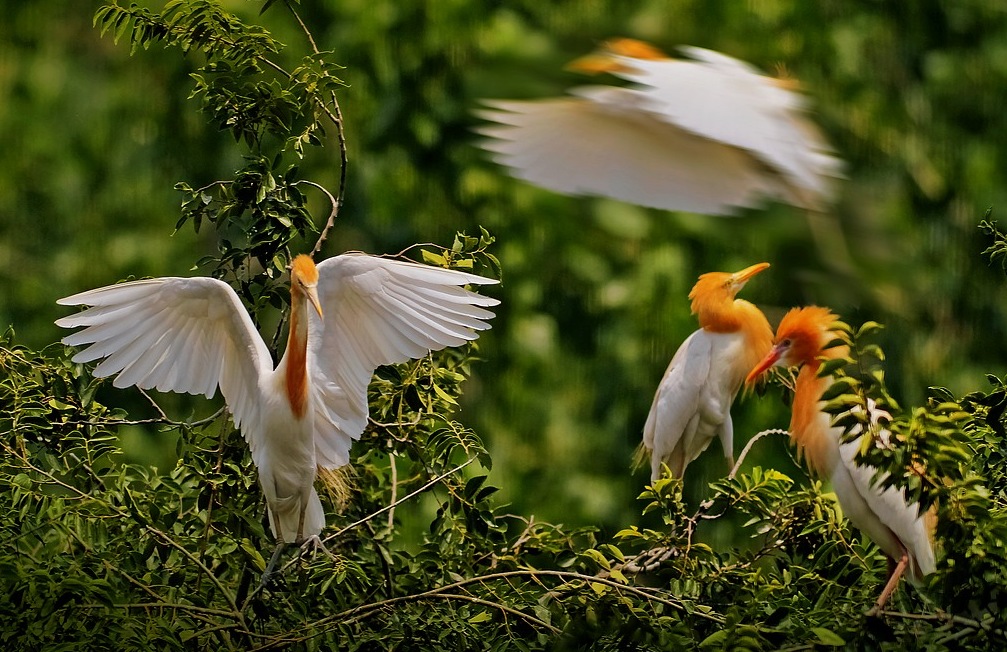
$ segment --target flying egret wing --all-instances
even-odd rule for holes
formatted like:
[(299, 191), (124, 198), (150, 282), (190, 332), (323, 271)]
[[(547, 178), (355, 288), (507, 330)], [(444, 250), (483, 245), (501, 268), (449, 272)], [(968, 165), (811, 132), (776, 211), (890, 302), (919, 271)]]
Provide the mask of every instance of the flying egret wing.
[(697, 330), (686, 339), (676, 352), (664, 375), (656, 393), (644, 429), (644, 445), (651, 454), (652, 482), (660, 476), (662, 462), (668, 464), (673, 473), (681, 474), (688, 463), (702, 451), (686, 450), (688, 444), (694, 437), (702, 419), (704, 389), (709, 381), (714, 341), (702, 330)]
[(489, 109), (477, 112), (483, 118), (500, 124), (481, 127), (476, 131), (490, 138), (479, 145), (495, 154), (495, 161), (510, 168), (512, 175), (561, 194), (604, 196), (644, 206), (717, 215), (729, 215), (741, 208), (755, 206), (765, 196), (776, 196), (784, 190), (776, 176), (745, 150), (697, 135), (640, 108), (647, 101), (645, 92), (612, 87), (583, 87), (572, 92), (579, 97), (534, 101), (484, 101)]
[(90, 345), (73, 356), (74, 362), (86, 362), (102, 359), (92, 373), (97, 377), (115, 376), (113, 386), (121, 388), (135, 385), (141, 388), (199, 394), (211, 397), (219, 386), (237, 427), (241, 428), (253, 452), (257, 446), (253, 433), (258, 431), (259, 378), (273, 368), (269, 351), (236, 294), (226, 283), (210, 278), (176, 278), (168, 277), (135, 281), (91, 290), (58, 300), (61, 305), (86, 305), (87, 309), (55, 321), (56, 325), (67, 328), (84, 328), (63, 338), (62, 343), (73, 346)]
[(764, 75), (750, 65), (721, 53), (694, 47), (681, 48), (692, 60), (666, 59), (649, 60), (617, 57), (623, 64), (613, 72), (640, 85), (640, 109), (648, 111), (659, 119), (704, 137), (749, 151), (783, 175), (799, 192), (783, 193), (780, 198), (799, 206), (815, 208), (832, 197), (833, 180), (841, 176), (841, 161), (831, 155), (829, 147), (815, 126), (805, 118), (806, 101), (803, 95), (787, 87), (787, 82)]
[(486, 308), (498, 305), (499, 301), (464, 289), (464, 285), (491, 284), (497, 281), (461, 272), (361, 254), (344, 254), (318, 263), (318, 292), (325, 319), (310, 313), (309, 353), (316, 399), (315, 439), (318, 464), (327, 469), (347, 464), (350, 445), (365, 429), (368, 412), (367, 386), (377, 366), (403, 362), (449, 346), (457, 346), (478, 337), (478, 332), (489, 328), (487, 321), (495, 315)]

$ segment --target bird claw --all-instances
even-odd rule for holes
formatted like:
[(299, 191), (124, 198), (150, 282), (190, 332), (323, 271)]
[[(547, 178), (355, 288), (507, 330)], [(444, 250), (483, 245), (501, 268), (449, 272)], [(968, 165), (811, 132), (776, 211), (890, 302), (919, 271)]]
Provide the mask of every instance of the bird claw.
[(329, 552), (318, 535), (313, 535), (304, 539), (301, 544), (299, 555), (302, 555), (306, 552), (314, 553), (320, 551), (332, 559), (336, 559), (336, 556)]

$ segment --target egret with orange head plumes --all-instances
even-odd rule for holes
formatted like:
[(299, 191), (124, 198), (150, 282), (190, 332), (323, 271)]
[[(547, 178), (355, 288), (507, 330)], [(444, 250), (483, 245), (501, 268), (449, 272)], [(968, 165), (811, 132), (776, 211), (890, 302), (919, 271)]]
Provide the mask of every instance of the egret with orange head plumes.
[(644, 428), (643, 448), (651, 457), (651, 481), (660, 478), (663, 463), (667, 464), (672, 475), (681, 479), (688, 464), (707, 448), (714, 438), (719, 437), (730, 466), (734, 466), (733, 447), (733, 424), (730, 412), (731, 405), (748, 371), (771, 347), (772, 331), (763, 313), (750, 302), (736, 298), (736, 294), (755, 275), (769, 267), (769, 263), (760, 263), (735, 273), (713, 272), (702, 275), (689, 294), (692, 312), (696, 314), (701, 328), (690, 335), (677, 350), (660, 383)]
[(486, 100), (479, 116), (496, 123), (477, 130), (490, 138), (480, 144), (514, 176), (551, 190), (574, 195), (599, 195), (649, 207), (722, 215), (760, 204), (764, 199), (776, 199), (802, 208), (821, 210), (833, 198), (833, 181), (841, 175), (841, 161), (833, 156), (821, 133), (805, 116), (805, 100), (792, 80), (771, 78), (743, 62), (720, 53), (696, 47), (680, 48), (689, 59), (673, 59), (645, 42), (624, 38), (610, 40), (597, 52), (573, 62), (570, 68), (590, 74), (610, 73), (636, 84), (630, 87), (591, 86), (572, 89), (570, 97), (532, 101)]
[[(878, 469), (858, 464), (855, 459), (860, 446), (860, 438), (842, 444), (843, 429), (832, 425), (830, 415), (822, 410), (821, 396), (832, 383), (831, 377), (817, 377), (823, 360), (847, 354), (845, 347), (824, 348), (837, 334), (832, 330), (837, 318), (830, 310), (819, 307), (793, 309), (785, 315), (778, 328), (772, 349), (747, 377), (746, 382), (751, 383), (772, 367), (801, 367), (795, 383), (790, 430), (792, 440), (813, 472), (830, 481), (844, 513), (852, 523), (878, 545), (895, 564), (888, 581), (874, 607), (875, 613), (884, 606), (905, 571), (915, 583), (936, 569), (932, 540), (933, 512), (920, 514), (918, 505), (909, 505), (903, 492), (893, 487), (882, 489), (873, 480)], [(872, 425), (879, 426), (879, 419), (888, 417), (887, 413), (869, 406)]]
[(112, 385), (121, 388), (131, 386), (212, 396), (218, 385), (235, 422), (248, 443), (266, 501), (269, 522), (278, 545), (264, 576), (264, 582), (284, 544), (317, 539), (326, 521), (314, 484), (317, 469), (335, 469), (348, 463), (351, 444), (364, 430), (368, 417), (367, 386), (377, 366), (402, 362), (475, 339), (493, 315), (487, 308), (499, 302), (464, 289), (463, 285), (497, 283), (477, 275), (360, 254), (344, 254), (317, 264), (304, 254), (294, 259), (290, 273), (291, 304), (287, 347), (275, 369), (268, 349), (234, 291), (224, 282), (210, 278), (153, 278), (91, 290), (58, 300), (60, 304), (91, 306), (82, 312), (57, 320), (57, 326), (85, 328), (62, 339), (66, 345), (90, 345), (72, 358), (76, 363), (104, 359), (93, 369), (95, 377), (116, 376)]

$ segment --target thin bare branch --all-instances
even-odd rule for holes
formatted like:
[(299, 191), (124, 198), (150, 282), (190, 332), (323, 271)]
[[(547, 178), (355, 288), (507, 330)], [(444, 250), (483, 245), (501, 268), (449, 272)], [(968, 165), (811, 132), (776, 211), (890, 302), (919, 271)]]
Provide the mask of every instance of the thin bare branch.
[(323, 542), (326, 544), (336, 539), (344, 533), (361, 525), (373, 519), (420, 494), (442, 481), (446, 478), (463, 469), (476, 461), (477, 457), (471, 457), (463, 463), (444, 473), (434, 478), (419, 488), (386, 506), (351, 524), (346, 526), (335, 533), (325, 538)]

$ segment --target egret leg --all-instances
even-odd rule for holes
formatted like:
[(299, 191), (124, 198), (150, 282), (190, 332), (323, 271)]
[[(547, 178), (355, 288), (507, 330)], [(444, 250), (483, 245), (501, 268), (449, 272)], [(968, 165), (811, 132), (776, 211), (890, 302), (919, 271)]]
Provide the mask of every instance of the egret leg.
[(274, 569), (282, 552), (286, 545), (282, 540), (278, 541), (273, 553), (262, 575), (260, 582), (260, 589), (265, 587), (270, 583)]
[(874, 616), (883, 608), (896, 587), (909, 562), (908, 554), (904, 551), (902, 555), (891, 574), (888, 581), (873, 607), (868, 613), (869, 616)]
[(279, 521), (274, 516), (273, 522), (277, 524), (276, 531), (276, 538), (277, 542), (273, 553), (261, 577), (259, 588), (264, 589), (270, 581), (273, 571), (286, 544), (283, 538), (282, 530), (278, 525)]
[(297, 544), (304, 542), (303, 532), (306, 510), (307, 506), (305, 501), (302, 499), (299, 513), (298, 524), (295, 542)]

